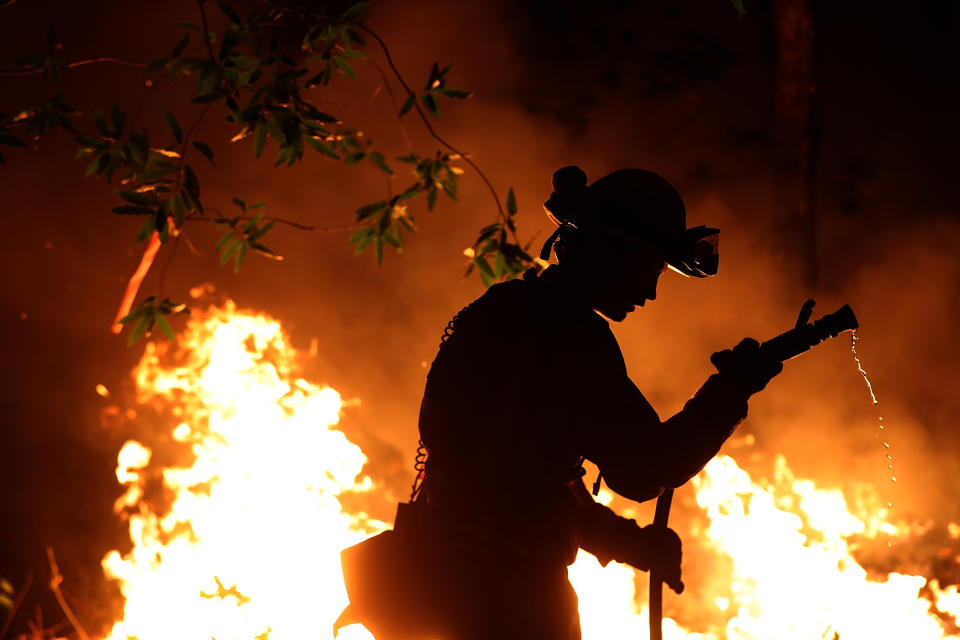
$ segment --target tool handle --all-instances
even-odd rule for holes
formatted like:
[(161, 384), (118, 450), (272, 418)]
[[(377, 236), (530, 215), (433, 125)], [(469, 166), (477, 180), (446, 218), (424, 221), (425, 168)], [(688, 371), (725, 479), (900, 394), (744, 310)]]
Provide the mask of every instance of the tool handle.
[[(662, 591), (663, 581), (658, 571), (651, 569), (649, 579), (649, 616), (650, 640), (662, 640)], [(657, 499), (656, 507), (653, 525), (659, 527), (666, 528), (673, 497), (674, 489), (668, 487)]]

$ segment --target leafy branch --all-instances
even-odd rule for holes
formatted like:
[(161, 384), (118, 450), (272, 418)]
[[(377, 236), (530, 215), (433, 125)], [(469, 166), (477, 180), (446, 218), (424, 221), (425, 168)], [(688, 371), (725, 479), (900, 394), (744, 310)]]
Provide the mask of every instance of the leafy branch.
[[(186, 225), (205, 220), (225, 230), (216, 247), (221, 262), (239, 270), (249, 252), (280, 259), (264, 242), (277, 223), (303, 231), (355, 231), (348, 241), (358, 255), (370, 248), (381, 265), (385, 246), (402, 252), (405, 236), (418, 230), (410, 206), (422, 195), (428, 212), (434, 209), (441, 193), (456, 202), (462, 161), (481, 178), (496, 202), (497, 221), (483, 229), (473, 248), (473, 263), (485, 284), (514, 276), (534, 262), (517, 238), (514, 220), (517, 210), (512, 188), (503, 204), (492, 183), (472, 158), (439, 135), (431, 122), (439, 117), (442, 99), (466, 100), (471, 92), (446, 85), (451, 67), (434, 63), (421, 92), (415, 92), (401, 75), (384, 40), (358, 17), (369, 5), (362, 1), (338, 15), (313, 12), (304, 7), (269, 0), (243, 17), (228, 0), (215, 2), (225, 27), (211, 30), (206, 0), (197, 0), (200, 24), (180, 23), (183, 31), (168, 55), (143, 63), (106, 56), (68, 63), (51, 27), (44, 53), (21, 58), (7, 75), (43, 74), (55, 87), (64, 71), (96, 63), (118, 63), (141, 68), (152, 79), (159, 74), (174, 82), (184, 78), (192, 82), (191, 103), (203, 106), (185, 131), (172, 111), (160, 109), (165, 132), (158, 133), (155, 127), (135, 126), (142, 104), (131, 117), (114, 102), (106, 114), (95, 109), (89, 119), (69, 105), (58, 91), (47, 102), (24, 109), (15, 116), (0, 115), (0, 146), (25, 147), (38, 144), (45, 134), (62, 129), (72, 133), (78, 157), (87, 161), (86, 175), (118, 183), (113, 214), (144, 217), (134, 240), (147, 243), (137, 269), (131, 277), (118, 310), (115, 329), (131, 325), (130, 342), (158, 328), (170, 335), (167, 317), (185, 310), (164, 295), (164, 277)], [(187, 157), (202, 157), (216, 168), (216, 146), (195, 136), (198, 125), (216, 108), (233, 131), (230, 143), (250, 140), (254, 157), (262, 157), (269, 143), (277, 145), (274, 166), (292, 166), (302, 161), (308, 150), (350, 166), (368, 164), (391, 179), (397, 177), (392, 162), (408, 166), (413, 180), (404, 190), (356, 208), (354, 225), (320, 226), (265, 216), (263, 203), (250, 204), (234, 196), (240, 215), (230, 217), (203, 205), (199, 177)], [(367, 61), (378, 70), (399, 119), (412, 110), (440, 149), (430, 154), (419, 153), (408, 148), (408, 154), (391, 159), (359, 130), (317, 107), (311, 96), (341, 76), (356, 81), (355, 62)], [(134, 305), (137, 295), (160, 250), (173, 240), (173, 246), (160, 274), (157, 292)], [(364, 51), (367, 36), (376, 41), (406, 97), (399, 109), (387, 75)], [(299, 53), (281, 47), (277, 36), (293, 25), (304, 31)], [(198, 46), (203, 55), (192, 54), (187, 49), (196, 37)], [(93, 119), (84, 130), (76, 123)]]

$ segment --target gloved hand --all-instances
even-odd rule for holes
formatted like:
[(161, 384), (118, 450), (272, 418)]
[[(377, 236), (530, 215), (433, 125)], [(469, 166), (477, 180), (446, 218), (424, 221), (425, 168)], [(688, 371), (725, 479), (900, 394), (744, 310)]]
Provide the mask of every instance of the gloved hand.
[(659, 526), (649, 525), (637, 530), (637, 539), (635, 549), (635, 554), (628, 563), (642, 570), (658, 572), (662, 580), (674, 591), (679, 594), (685, 589), (681, 577), (682, 544), (678, 535), (671, 529)]
[(781, 362), (764, 354), (760, 349), (759, 343), (751, 338), (745, 338), (733, 349), (713, 353), (710, 358), (711, 362), (717, 369), (721, 376), (744, 391), (747, 396), (751, 395), (763, 389), (770, 380), (782, 371), (783, 366)]

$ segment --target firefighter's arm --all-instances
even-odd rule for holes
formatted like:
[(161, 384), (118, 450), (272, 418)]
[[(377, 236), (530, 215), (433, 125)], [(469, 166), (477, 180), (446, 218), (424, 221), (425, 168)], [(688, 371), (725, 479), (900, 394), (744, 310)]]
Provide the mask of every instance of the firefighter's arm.
[(569, 484), (577, 505), (579, 546), (594, 555), (604, 567), (612, 560), (646, 571), (656, 568), (665, 578), (665, 582), (678, 594), (684, 589), (681, 579), (681, 542), (676, 533), (666, 528), (649, 526), (641, 528), (634, 520), (621, 517), (610, 509), (594, 500), (580, 479)]
[(680, 486), (699, 471), (718, 451), (747, 413), (747, 397), (761, 389), (780, 369), (780, 364), (762, 361), (754, 341), (745, 341), (733, 350), (720, 353), (727, 366), (709, 378), (678, 414), (665, 421), (661, 420), (623, 370), (619, 372), (613, 367), (608, 368), (615, 376), (596, 380), (592, 385), (599, 398), (593, 409), (597, 427), (585, 437), (584, 455), (598, 466), (611, 489), (629, 499), (642, 501), (657, 497), (665, 487)]

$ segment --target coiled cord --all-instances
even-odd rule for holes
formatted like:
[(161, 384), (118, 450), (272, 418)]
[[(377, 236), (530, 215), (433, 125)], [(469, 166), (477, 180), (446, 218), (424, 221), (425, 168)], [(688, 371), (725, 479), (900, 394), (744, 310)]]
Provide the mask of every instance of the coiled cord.
[(421, 440), (418, 440), (418, 444), (415, 459), (414, 468), (416, 472), (415, 478), (411, 488), (410, 502), (414, 502), (422, 487), (422, 483), (426, 476), (426, 464), (428, 453), (426, 448)]
[[(416, 473), (414, 481), (411, 488), (410, 502), (414, 502), (419, 493), (426, 475), (426, 464), (428, 456), (428, 452), (422, 440), (418, 440), (418, 444), (415, 459), (414, 469)], [(473, 302), (456, 313), (448, 322), (443, 331), (438, 349), (438, 355), (440, 350), (454, 334), (458, 323), (466, 312), (473, 306)]]

